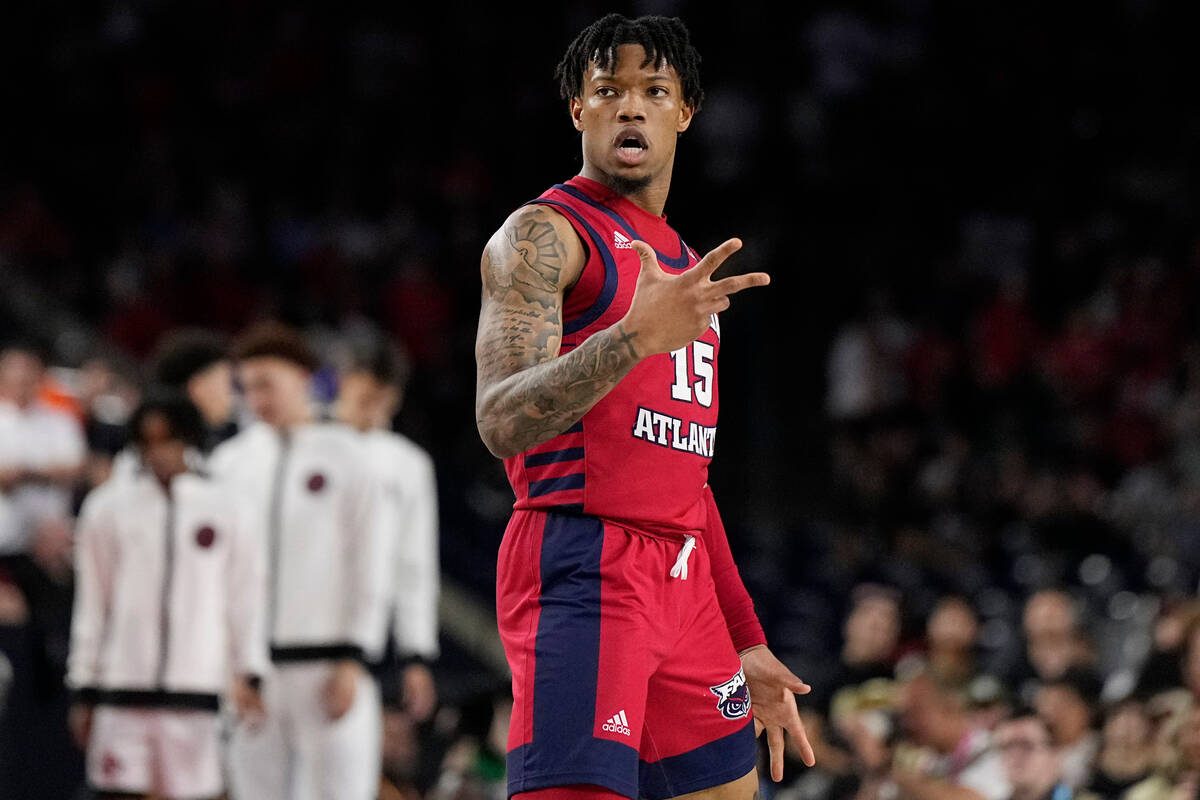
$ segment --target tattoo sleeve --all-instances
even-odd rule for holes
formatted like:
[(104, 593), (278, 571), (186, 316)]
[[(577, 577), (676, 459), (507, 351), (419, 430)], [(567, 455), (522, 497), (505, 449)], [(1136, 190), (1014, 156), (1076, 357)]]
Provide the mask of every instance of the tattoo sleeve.
[(558, 355), (562, 332), (561, 312), (565, 288), (573, 279), (567, 248), (555, 224), (557, 213), (538, 206), (530, 206), (514, 214), (490, 242), (482, 257), (482, 305), (476, 344), (477, 380), (476, 420), (482, 438), (494, 454), (503, 457), (514, 455), (552, 438), (576, 422), (629, 372), (638, 360), (633, 344), (636, 334), (626, 334), (620, 324), (594, 334), (569, 353)]

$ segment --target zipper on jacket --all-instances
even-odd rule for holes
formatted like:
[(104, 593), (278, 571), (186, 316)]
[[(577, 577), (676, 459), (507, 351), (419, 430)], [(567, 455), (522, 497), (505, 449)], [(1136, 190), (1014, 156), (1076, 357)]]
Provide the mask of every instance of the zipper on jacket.
[(279, 601), (282, 510), (286, 471), (291, 449), (291, 439), (290, 432), (280, 432), (280, 448), (273, 481), (268, 523), (269, 551), (268, 568), (271, 576), (268, 600), (267, 627), (266, 632), (268, 643), (274, 641), (279, 607)]
[(175, 505), (171, 488), (168, 486), (165, 491), (166, 498), (165, 545), (160, 610), (160, 655), (157, 676), (157, 686), (164, 689), (169, 648), (170, 624), (170, 606), (171, 586), (175, 556)]

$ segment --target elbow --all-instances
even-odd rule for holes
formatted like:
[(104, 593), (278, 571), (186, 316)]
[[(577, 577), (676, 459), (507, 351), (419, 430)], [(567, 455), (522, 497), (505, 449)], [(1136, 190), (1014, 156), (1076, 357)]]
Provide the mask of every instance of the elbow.
[(522, 452), (524, 448), (520, 447), (505, 430), (500, 421), (504, 415), (496, 408), (495, 395), (490, 392), (484, 392), (478, 397), (476, 405), (476, 425), (481, 438), (488, 450), (497, 458), (504, 459), (514, 456)]
[(500, 459), (506, 459), (518, 454), (522, 451), (514, 446), (511, 441), (506, 441), (496, 426), (483, 419), (477, 419), (477, 427), (483, 442), (491, 454)]

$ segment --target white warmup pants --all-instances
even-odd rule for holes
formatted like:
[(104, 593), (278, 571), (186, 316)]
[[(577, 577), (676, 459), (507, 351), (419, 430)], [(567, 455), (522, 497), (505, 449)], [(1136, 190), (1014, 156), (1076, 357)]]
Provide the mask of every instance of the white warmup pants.
[(382, 710), (377, 682), (364, 671), (360, 676), (353, 705), (340, 720), (330, 721), (322, 706), (322, 690), (333, 669), (330, 662), (280, 663), (263, 679), (262, 690), (268, 720), (256, 731), (241, 723), (235, 726), (230, 744), (230, 779), (232, 800), (374, 800), (377, 795), (381, 765)]

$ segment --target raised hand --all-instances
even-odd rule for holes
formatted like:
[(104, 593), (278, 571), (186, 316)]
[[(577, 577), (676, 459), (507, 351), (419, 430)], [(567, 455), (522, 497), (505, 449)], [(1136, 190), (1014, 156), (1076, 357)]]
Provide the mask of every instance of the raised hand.
[(674, 351), (689, 344), (703, 334), (711, 322), (711, 316), (729, 308), (731, 295), (750, 287), (767, 285), (771, 278), (765, 273), (760, 272), (737, 275), (714, 281), (712, 275), (728, 257), (741, 248), (741, 240), (733, 237), (707, 254), (696, 266), (681, 275), (670, 275), (661, 268), (654, 250), (644, 241), (634, 241), (633, 246), (641, 260), (641, 269), (630, 309), (622, 321), (623, 329), (640, 357)]

